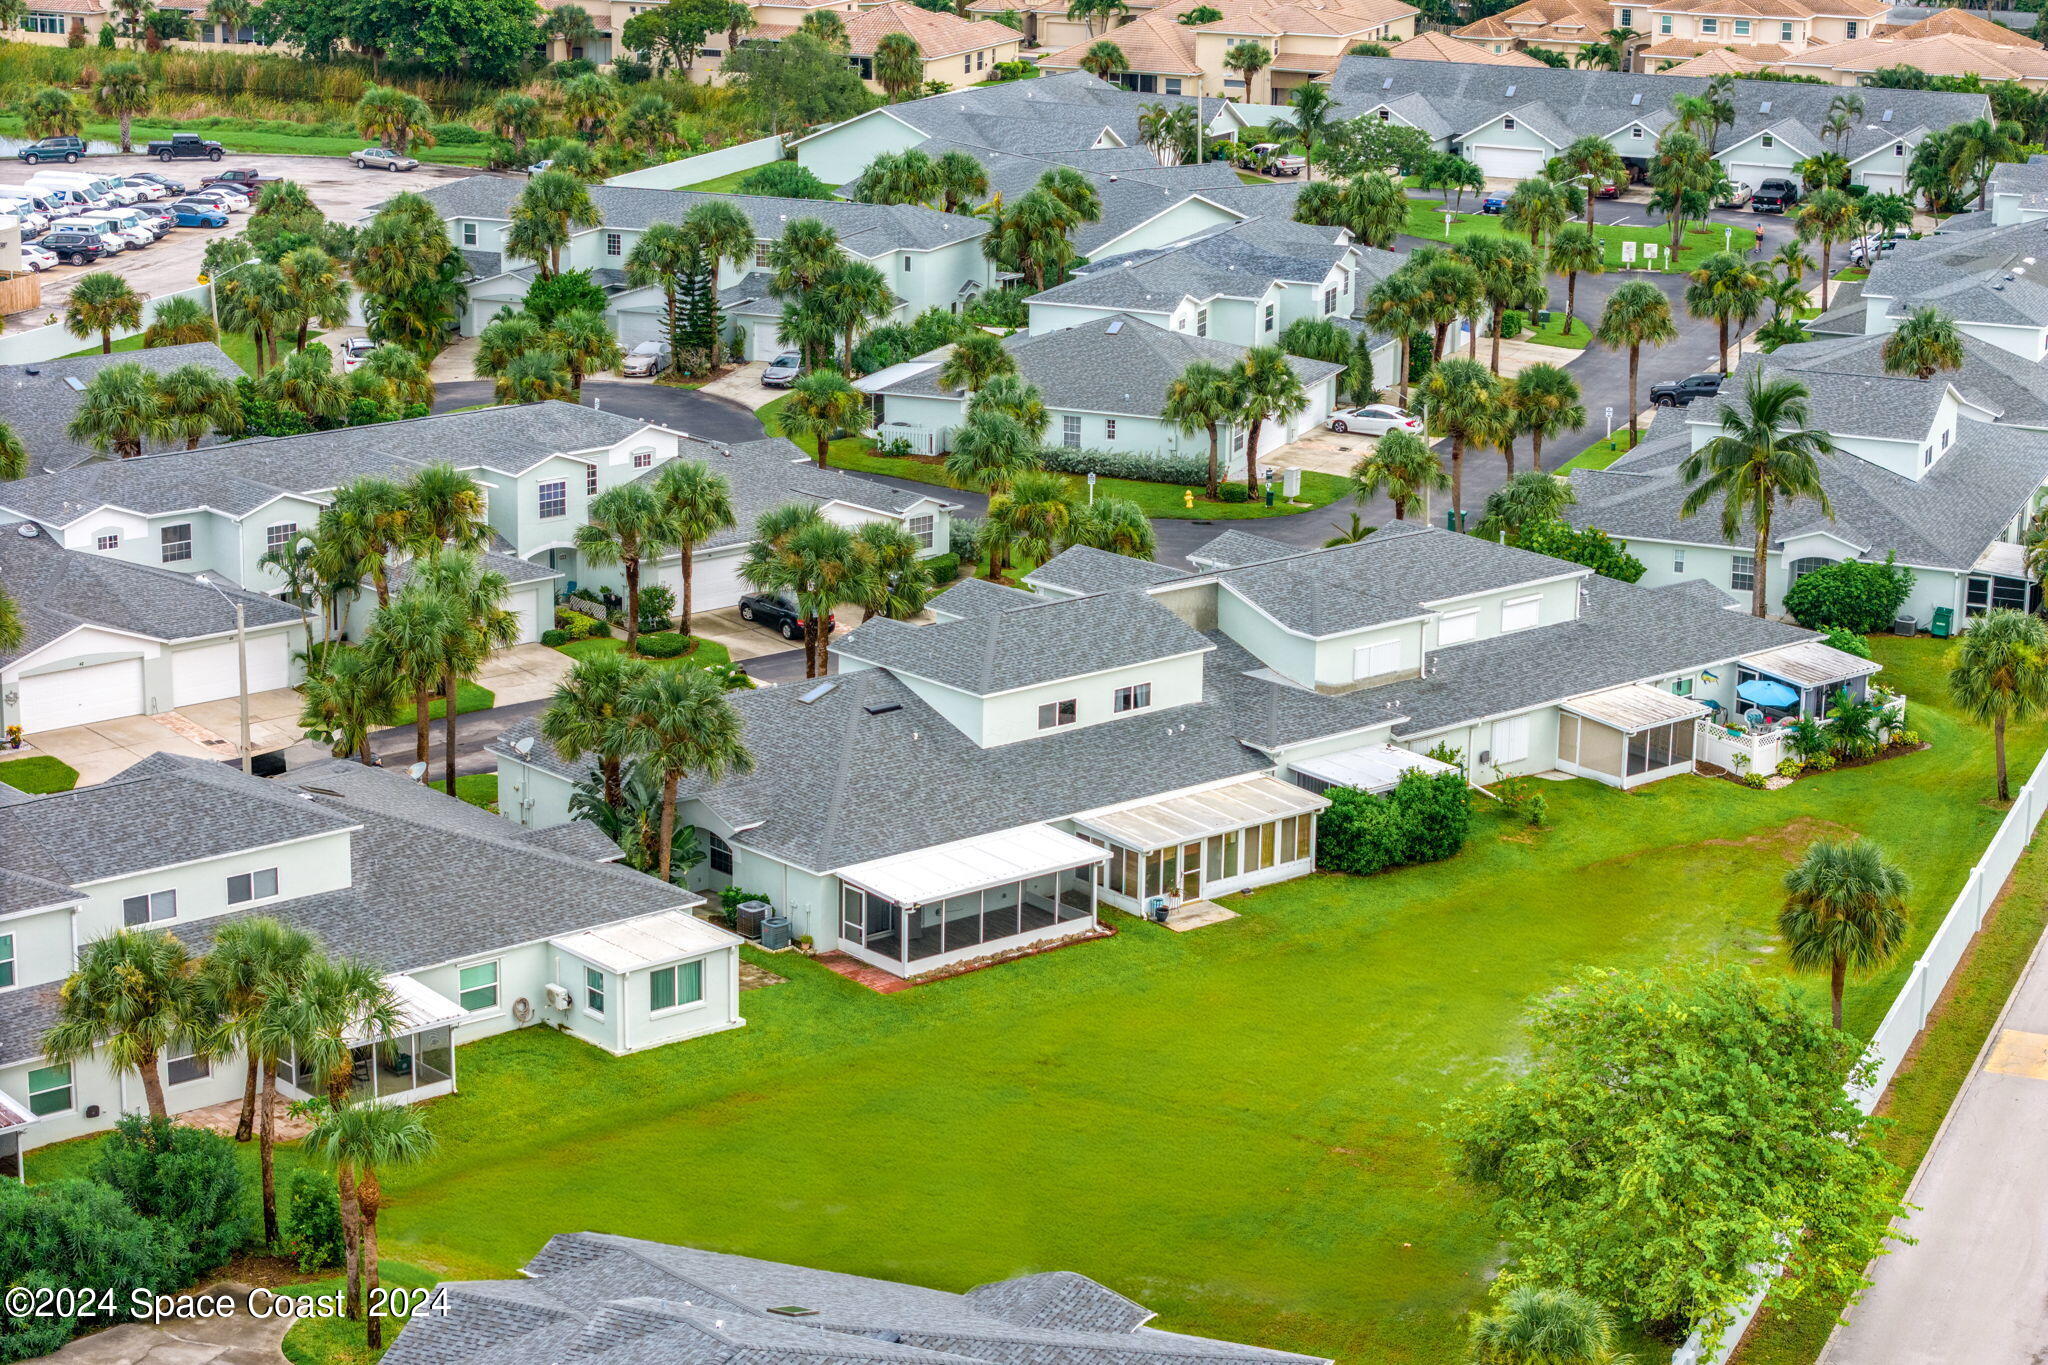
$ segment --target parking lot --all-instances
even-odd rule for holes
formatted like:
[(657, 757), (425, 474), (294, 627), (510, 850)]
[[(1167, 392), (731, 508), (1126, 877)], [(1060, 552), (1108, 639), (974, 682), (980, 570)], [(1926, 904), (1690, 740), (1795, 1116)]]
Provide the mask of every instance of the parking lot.
[[(0, 191), (26, 183), (39, 169), (117, 175), (145, 170), (165, 174), (194, 190), (203, 178), (230, 168), (254, 168), (266, 176), (279, 176), (299, 182), (330, 219), (352, 223), (366, 218), (374, 206), (404, 188), (424, 188), (442, 180), (487, 173), (470, 168), (424, 165), (412, 172), (361, 170), (340, 158), (228, 154), (222, 161), (186, 160), (165, 164), (141, 155), (92, 156), (71, 167), (59, 162), (38, 167), (11, 160), (0, 164)], [(61, 314), (73, 280), (95, 269), (109, 269), (125, 278), (137, 292), (152, 296), (190, 288), (196, 283), (205, 242), (211, 235), (240, 231), (247, 214), (235, 214), (225, 228), (177, 228), (153, 246), (126, 251), (98, 265), (79, 267), (60, 265), (36, 275), (43, 296), (40, 305), (8, 317), (9, 328), (41, 325), (51, 313)]]

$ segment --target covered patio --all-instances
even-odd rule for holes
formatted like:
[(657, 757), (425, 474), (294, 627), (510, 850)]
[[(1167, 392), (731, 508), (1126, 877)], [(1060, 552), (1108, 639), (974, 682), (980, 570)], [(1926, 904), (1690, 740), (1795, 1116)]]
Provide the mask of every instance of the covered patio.
[(1708, 714), (1708, 707), (1697, 701), (1640, 682), (1604, 689), (1568, 700), (1559, 707), (1558, 769), (1624, 789), (1693, 770), (1697, 719)]
[(1348, 787), (1371, 795), (1392, 790), (1406, 773), (1413, 771), (1429, 776), (1458, 771), (1455, 765), (1390, 744), (1363, 746), (1291, 762), (1289, 775), (1295, 785), (1319, 794), (1331, 787)]
[(21, 1151), (22, 1134), (35, 1119), (26, 1108), (11, 1101), (4, 1093), (0, 1093), (0, 1180), (9, 1178), (19, 1181), (24, 1179)]
[[(391, 975), (384, 978), (396, 1006), (397, 1027), (382, 1037), (364, 1026), (349, 1037), (353, 1060), (351, 1102), (412, 1102), (453, 1093), (456, 1087), (452, 1029), (468, 1017), (468, 1010), (409, 976)], [(306, 1060), (293, 1053), (280, 1071), (280, 1088), (297, 1091), (301, 1097), (325, 1097), (325, 1081)]]
[(1845, 690), (1857, 701), (1868, 696), (1868, 681), (1880, 665), (1812, 639), (1745, 656), (1737, 661), (1736, 710), (1743, 717), (1755, 712), (1767, 723), (1794, 720), (1804, 716), (1824, 719), (1838, 692)]
[(838, 947), (850, 956), (900, 976), (922, 974), (976, 958), (1090, 931), (1096, 924), (1096, 869), (1106, 855), (1092, 844), (1042, 823), (965, 839), (840, 868), (842, 911)]
[(1076, 816), (1073, 822), (1084, 838), (1101, 844), (1108, 852), (1099, 893), (1109, 904), (1133, 913), (1149, 914), (1182, 902), (1208, 898), (1299, 876), (1313, 870), (1316, 816), (1331, 803), (1324, 795), (1263, 774), (1200, 791)]

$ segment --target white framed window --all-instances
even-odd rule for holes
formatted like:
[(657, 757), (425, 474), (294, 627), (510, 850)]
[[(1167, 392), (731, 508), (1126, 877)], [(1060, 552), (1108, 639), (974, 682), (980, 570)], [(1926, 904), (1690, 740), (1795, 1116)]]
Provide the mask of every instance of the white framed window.
[(706, 830), (709, 867), (713, 872), (728, 876), (734, 874), (734, 855), (730, 844), (721, 837)]
[(103, 552), (117, 550), (121, 543), (121, 536), (119, 531), (97, 534), (95, 541), (96, 549)]
[(1117, 435), (1117, 419), (1107, 418), (1104, 423), (1104, 432), (1106, 440), (1115, 440)]
[(1640, 140), (1644, 138), (1645, 134), (1644, 130), (1641, 125), (1633, 125), (1631, 128), (1631, 137), (1635, 140)]
[(71, 1068), (68, 1062), (30, 1070), (27, 1077), (27, 1098), (31, 1114), (40, 1117), (66, 1112), (73, 1107)]
[(1736, 36), (1749, 36), (1751, 32), (1751, 21), (1746, 19), (1736, 19), (1734, 23), (1734, 31)]
[(231, 905), (273, 897), (278, 894), (278, 874), (276, 868), (268, 868), (228, 877), (228, 901)]
[(700, 960), (654, 970), (649, 976), (649, 1014), (659, 1014), (669, 1010), (699, 1003), (703, 1000), (703, 964)]
[(1858, 37), (1859, 30), (1859, 26), (1858, 22), (1854, 20), (1846, 21), (1845, 29), (1846, 39), (1854, 39)]
[(1709, 17), (1701, 19), (1701, 32), (1705, 34), (1718, 34), (1718, 19)]
[(608, 257), (618, 257), (623, 255), (623, 241), (622, 234), (617, 232), (606, 232), (604, 242), (604, 254)]
[(971, 74), (974, 69), (973, 65), (972, 54), (963, 54), (963, 72)]
[(1753, 554), (1738, 553), (1731, 556), (1730, 589), (1736, 591), (1754, 591), (1755, 560)]
[(1478, 629), (1478, 612), (1476, 608), (1446, 614), (1440, 617), (1437, 642), (1441, 646), (1464, 642), (1476, 638)]
[(1209, 314), (1208, 307), (1197, 308), (1196, 316), (1195, 333), (1198, 337), (1206, 337), (1208, 332)]
[(912, 270), (912, 257), (907, 254), (902, 257), (902, 267), (903, 272), (908, 273)]
[(1540, 624), (1542, 599), (1539, 594), (1506, 601), (1503, 605), (1501, 613), (1501, 629), (1503, 633), (1531, 628)]
[(467, 1011), (483, 1011), (497, 1009), (499, 1002), (500, 978), (500, 963), (494, 960), (462, 967), (458, 974), (458, 1001)]
[(189, 522), (163, 526), (160, 531), (160, 545), (162, 562), (169, 563), (191, 560), (193, 554), (192, 526)]
[(1906, 148), (1902, 142), (1896, 142), (1891, 149), (1891, 154), (1895, 157), (1904, 157)]
[(935, 547), (935, 517), (931, 513), (910, 517), (906, 524), (907, 533), (918, 542), (921, 548), (929, 550)]
[(1378, 120), (1383, 124), (1391, 123), (1391, 111), (1383, 107), (1376, 111)]
[(770, 242), (762, 241), (757, 243), (754, 254), (753, 262), (755, 266), (766, 266), (770, 264), (769, 257), (771, 246)]
[(1673, 31), (1673, 19), (1669, 14), (1660, 16), (1659, 31), (1661, 35), (1670, 35)]
[(1944, 429), (1941, 435), (1940, 448), (1945, 452), (1951, 444), (1953, 433), (1953, 429)]
[(603, 973), (595, 969), (585, 967), (584, 972), (585, 994), (584, 1008), (588, 1014), (602, 1018), (606, 1011), (605, 980)]
[(175, 918), (177, 911), (177, 895), (174, 889), (128, 897), (123, 900), (123, 919), (126, 926), (137, 926)]
[(1330, 315), (1336, 312), (1339, 291), (1334, 285), (1325, 290), (1323, 301), (1323, 311), (1325, 315)]
[(1177, 77), (1166, 77), (1164, 84), (1164, 93), (1171, 95), (1178, 95), (1182, 93), (1182, 80)]
[(1493, 764), (1502, 766), (1526, 760), (1529, 754), (1529, 717), (1515, 716), (1497, 720), (1493, 723), (1491, 741)]
[(1082, 420), (1078, 415), (1067, 414), (1062, 416), (1062, 439), (1064, 447), (1076, 449), (1080, 448), (1082, 436), (1081, 430)]
[(275, 523), (265, 529), (266, 551), (274, 551), (282, 549), (293, 542), (299, 528), (296, 522)]
[(477, 224), (470, 222), (464, 222), (461, 227), (463, 245), (472, 246), (477, 245), (478, 239)]
[(1075, 723), (1077, 719), (1077, 703), (1073, 698), (1040, 705), (1037, 710), (1037, 727), (1042, 730), (1061, 727)]
[(1269, 333), (1275, 330), (1276, 312), (1276, 305), (1268, 302), (1263, 308), (1263, 330)]
[(1677, 548), (1673, 550), (1672, 561), (1672, 570), (1675, 574), (1684, 572), (1685, 566), (1685, 552), (1683, 548)]
[(15, 983), (16, 977), (14, 938), (12, 934), (0, 934), (0, 988), (12, 987)]
[(1503, 129), (1507, 131), (1513, 131), (1516, 127), (1516, 121), (1511, 115), (1503, 118)]
[(1401, 658), (1400, 642), (1396, 640), (1387, 640), (1354, 647), (1354, 680), (1361, 680), (1393, 673), (1399, 669)]
[(1766, 133), (1760, 138), (1760, 146), (1767, 149), (1775, 147), (1774, 135)]
[(1689, 676), (1673, 680), (1671, 689), (1674, 695), (1688, 697), (1694, 693), (1695, 680)]
[(166, 1054), (166, 1080), (169, 1085), (175, 1086), (206, 1078), (211, 1073), (211, 1064), (209, 1059), (196, 1055), (193, 1045), (188, 1041), (174, 1046)]
[(1631, 27), (1633, 20), (1632, 9), (1624, 7), (1620, 10), (1619, 19), (1619, 26), (1624, 28)]
[(599, 489), (599, 471), (594, 464), (585, 469), (585, 487), (587, 496), (595, 496)]
[(650, 447), (633, 451), (631, 458), (632, 467), (636, 469), (644, 469), (651, 468), (656, 454)]
[(565, 515), (567, 506), (566, 481), (556, 480), (541, 483), (538, 487), (538, 515), (542, 518), (551, 518)]
[(1119, 713), (1148, 708), (1151, 703), (1151, 686), (1148, 682), (1117, 688), (1114, 695), (1113, 712)]
[(1789, 43), (1794, 40), (1794, 27), (1793, 22), (1781, 22), (1780, 31), (1780, 41)]

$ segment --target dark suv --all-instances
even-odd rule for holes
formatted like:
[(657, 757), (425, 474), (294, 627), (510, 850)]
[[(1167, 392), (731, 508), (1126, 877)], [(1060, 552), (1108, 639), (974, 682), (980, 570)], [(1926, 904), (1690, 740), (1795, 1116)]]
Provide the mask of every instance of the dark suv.
[(76, 136), (56, 136), (41, 139), (19, 149), (18, 156), (22, 162), (30, 164), (52, 161), (60, 161), (72, 164), (77, 163), (85, 153), (86, 148), (82, 139)]
[(65, 263), (76, 266), (97, 262), (105, 253), (105, 243), (99, 235), (76, 230), (60, 230), (47, 233), (35, 244), (54, 253)]
[[(771, 594), (754, 593), (741, 596), (739, 603), (739, 612), (743, 620), (765, 625), (778, 631), (785, 640), (801, 640), (805, 633), (805, 621), (794, 599), (779, 593)], [(834, 618), (828, 614), (824, 628), (828, 637), (832, 630)]]
[(1655, 384), (1650, 392), (1654, 406), (1683, 407), (1698, 399), (1717, 396), (1723, 377), (1717, 373), (1695, 374), (1680, 381)]

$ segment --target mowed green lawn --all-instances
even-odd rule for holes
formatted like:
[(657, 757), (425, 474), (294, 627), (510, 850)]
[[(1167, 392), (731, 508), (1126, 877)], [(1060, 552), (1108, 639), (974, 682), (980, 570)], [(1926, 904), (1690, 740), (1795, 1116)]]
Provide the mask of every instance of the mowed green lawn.
[[(1232, 901), (1242, 918), (1181, 936), (1113, 914), (1117, 937), (882, 997), (788, 955), (770, 960), (791, 982), (745, 996), (746, 1029), (619, 1059), (537, 1028), (462, 1049), (462, 1092), (430, 1109), (443, 1154), (425, 1169), (387, 1175), (384, 1254), (451, 1277), (508, 1276), (556, 1232), (590, 1228), (951, 1288), (1052, 1267), (1083, 1271), (1159, 1310), (1160, 1325), (1362, 1362), (1461, 1362), (1464, 1320), (1501, 1255), (1485, 1205), (1446, 1174), (1444, 1145), (1429, 1131), (1446, 1098), (1514, 1063), (1526, 1003), (1586, 963), (1628, 968), (1735, 958), (1780, 971), (1772, 930), (1779, 878), (1812, 837), (1862, 831), (1913, 870), (1914, 948), (1881, 976), (1851, 986), (1850, 1025), (1872, 1028), (1997, 822), (1986, 742), (1943, 710), (1939, 641), (1876, 642), (1932, 750), (1759, 793), (1706, 777), (1667, 781), (1629, 795), (1585, 782), (1545, 785), (1553, 827), (1531, 832), (1484, 808), (1467, 851), (1446, 863), (1362, 879), (1316, 876)], [(32, 1156), (33, 1178), (84, 1164), (79, 1144)], [(2028, 772), (2043, 746), (2039, 726), (2015, 734), (2014, 768)], [(1818, 1010), (1826, 983), (1801, 981)]]
[[(1404, 234), (1439, 242), (1455, 242), (1474, 235), (1508, 235), (1527, 242), (1527, 233), (1509, 233), (1501, 215), (1480, 214), (1478, 205), (1484, 196), (1468, 193), (1468, 207), (1462, 209), (1441, 200), (1410, 198)], [(1689, 269), (1710, 254), (1721, 251), (1731, 242), (1738, 253), (1748, 252), (1753, 243), (1753, 232), (1737, 226), (1731, 236), (1723, 224), (1687, 227), (1679, 265)], [(1623, 266), (1622, 242), (1655, 243), (1661, 265), (1671, 239), (1668, 225), (1647, 223), (1639, 225), (1596, 224), (1595, 232), (1606, 244), (1606, 265), (1611, 270)], [(1451, 220), (1448, 237), (1445, 228), (1447, 211)]]

